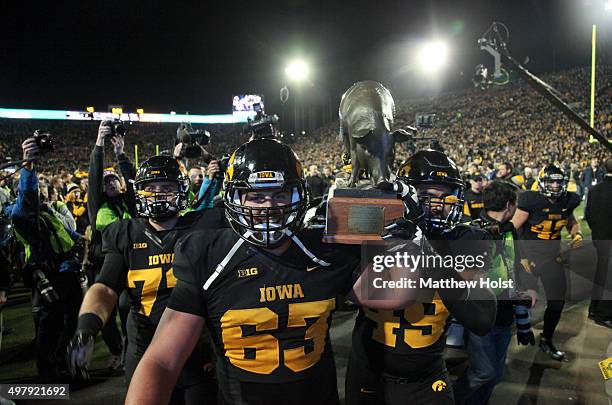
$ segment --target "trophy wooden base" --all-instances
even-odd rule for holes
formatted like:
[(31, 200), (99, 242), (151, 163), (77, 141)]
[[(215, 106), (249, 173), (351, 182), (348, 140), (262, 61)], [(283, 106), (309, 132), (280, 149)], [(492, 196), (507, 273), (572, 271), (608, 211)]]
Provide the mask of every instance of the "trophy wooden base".
[(394, 192), (386, 192), (375, 189), (357, 189), (339, 188), (331, 191), (327, 204), (326, 226), (323, 241), (327, 243), (359, 244), (363, 241), (369, 241), (382, 240), (381, 235), (384, 231), (384, 227), (403, 215), (403, 203)]

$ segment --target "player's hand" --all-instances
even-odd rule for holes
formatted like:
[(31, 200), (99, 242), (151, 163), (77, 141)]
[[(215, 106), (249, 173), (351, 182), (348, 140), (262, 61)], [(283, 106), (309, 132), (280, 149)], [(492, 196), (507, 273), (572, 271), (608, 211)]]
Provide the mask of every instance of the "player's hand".
[(111, 122), (112, 121), (106, 120), (102, 121), (99, 126), (97, 139), (96, 144), (98, 146), (104, 146), (104, 139), (112, 135), (112, 131)]
[(398, 178), (394, 183), (385, 181), (381, 182), (376, 185), (376, 188), (385, 191), (393, 191), (397, 193), (398, 197), (402, 199), (404, 203), (404, 218), (411, 221), (415, 222), (420, 219), (423, 213), (419, 204), (417, 191), (413, 186)]
[(399, 184), (398, 191), (404, 203), (404, 218), (419, 224), (424, 215), (423, 211), (419, 203), (417, 191), (413, 186), (403, 182), (400, 180), (396, 182)]
[(70, 343), (69, 344), (67, 352), (67, 362), (69, 371), (72, 376), (86, 381), (90, 381), (90, 377), (88, 368), (94, 348), (94, 337), (90, 334), (86, 332), (77, 330)]
[(385, 227), (386, 232), (382, 234), (382, 239), (394, 239), (413, 240), (417, 238), (417, 234), (420, 233), (418, 227), (411, 221), (407, 220), (401, 217)]
[(525, 299), (530, 301), (529, 308), (534, 308), (537, 302), (537, 299), (538, 295), (536, 291), (532, 289), (528, 289), (526, 290), (521, 292), (521, 296)]
[(183, 155), (183, 148), (184, 144), (181, 142), (176, 145), (173, 151), (173, 157), (177, 159), (181, 158)]
[(581, 233), (578, 232), (571, 237), (570, 246), (571, 249), (577, 249), (583, 246), (583, 237)]
[(527, 331), (529, 332), (517, 332), (517, 341), (518, 345), (526, 345), (524, 346), (531, 345), (535, 345), (535, 338), (534, 334), (532, 330)]
[(31, 138), (28, 138), (22, 143), (23, 159), (27, 160), (31, 160), (37, 157), (37, 156), (39, 152), (39, 148), (37, 144), (36, 145), (36, 141), (33, 137), (29, 137)]
[(111, 141), (113, 145), (113, 149), (116, 156), (117, 157), (124, 153), (124, 139), (122, 136), (116, 135), (111, 138)]
[(528, 273), (532, 273), (535, 267), (535, 263), (526, 259), (522, 259), (521, 258), (520, 263), (524, 270)]
[(217, 160), (213, 160), (208, 164), (207, 171), (207, 175), (209, 179), (213, 179), (218, 172), (220, 171), (220, 167), (218, 162)]

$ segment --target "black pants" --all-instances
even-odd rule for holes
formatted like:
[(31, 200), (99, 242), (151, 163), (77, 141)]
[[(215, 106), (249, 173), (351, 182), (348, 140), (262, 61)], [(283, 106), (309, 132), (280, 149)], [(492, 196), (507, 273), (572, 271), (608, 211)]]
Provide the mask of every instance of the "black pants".
[(592, 240), (597, 253), (597, 264), (595, 276), (593, 282), (591, 301), (589, 308), (589, 312), (594, 317), (603, 320), (608, 320), (612, 319), (612, 300), (610, 297), (612, 294), (612, 270), (610, 267), (610, 252), (612, 244), (612, 240)]
[(535, 274), (541, 279), (546, 295), (546, 309), (544, 315), (543, 336), (548, 339), (552, 339), (556, 328), (560, 320), (564, 305), (567, 289), (567, 284), (565, 272), (563, 265), (554, 258), (547, 259), (540, 259), (536, 261)]
[(352, 353), (350, 354), (347, 370), (345, 391), (346, 397), (345, 405), (403, 405), (407, 404), (416, 405), (454, 405), (453, 390), (446, 369), (442, 367), (429, 375), (425, 375), (414, 381), (407, 381), (387, 375), (374, 373), (362, 364), (365, 364)]
[(79, 310), (82, 300), (82, 293), (77, 275), (71, 272), (46, 275), (60, 299), (50, 304), (42, 299), (37, 289), (33, 286), (33, 302), (37, 302), (39, 306), (37, 315), (38, 319), (36, 334), (37, 358), (37, 367), (39, 375), (43, 380), (57, 382), (58, 372), (65, 368), (65, 354), (67, 345), (76, 328)]

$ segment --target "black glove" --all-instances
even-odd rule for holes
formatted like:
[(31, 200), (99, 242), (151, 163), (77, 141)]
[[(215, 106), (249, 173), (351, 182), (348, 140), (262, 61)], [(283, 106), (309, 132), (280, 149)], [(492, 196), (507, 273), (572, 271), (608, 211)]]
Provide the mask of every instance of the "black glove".
[(384, 227), (386, 232), (382, 234), (382, 239), (390, 239), (395, 238), (407, 240), (415, 240), (420, 232), (419, 228), (411, 221), (401, 218)]
[(419, 202), (416, 189), (402, 179), (399, 178), (393, 183), (385, 181), (381, 182), (376, 185), (376, 188), (386, 191), (396, 192), (398, 197), (403, 200), (404, 206), (403, 218), (408, 220), (418, 225), (423, 225), (423, 220), (424, 214)]
[(91, 381), (88, 368), (94, 348), (94, 337), (91, 335), (82, 331), (77, 331), (69, 344), (67, 352), (67, 358), (68, 370), (73, 377), (87, 381)]
[(98, 315), (91, 313), (85, 313), (79, 317), (76, 331), (68, 346), (66, 357), (69, 372), (75, 378), (79, 378), (86, 381), (90, 381), (90, 377), (88, 369), (94, 348), (95, 335), (101, 330), (103, 323)]

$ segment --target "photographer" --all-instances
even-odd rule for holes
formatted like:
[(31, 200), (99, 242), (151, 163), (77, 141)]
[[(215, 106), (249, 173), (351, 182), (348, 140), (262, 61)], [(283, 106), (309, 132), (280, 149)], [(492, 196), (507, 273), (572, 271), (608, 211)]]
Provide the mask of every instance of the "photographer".
[[(29, 162), (21, 169), (17, 202), (7, 208), (7, 212), (13, 223), (16, 237), (24, 245), (26, 253), (25, 262), (30, 271), (25, 274), (26, 279), (31, 279), (34, 285), (32, 298), (33, 312), (38, 312), (38, 318), (36, 334), (37, 356), (37, 366), (39, 375), (43, 381), (57, 381), (65, 367), (64, 354), (67, 342), (76, 327), (78, 311), (82, 298), (79, 282), (79, 264), (75, 259), (74, 244), (81, 236), (63, 225), (61, 221), (47, 205), (41, 203), (39, 192), (39, 184), (33, 161), (44, 150), (37, 138), (28, 138), (22, 144), (23, 158)], [(47, 137), (45, 146), (49, 147), (50, 141)]]
[(189, 124), (181, 124), (177, 130), (176, 143), (173, 154), (174, 158), (180, 161), (183, 166), (188, 166), (190, 158), (208, 162), (205, 175), (203, 168), (199, 166), (192, 166), (189, 171), (189, 177), (191, 184), (188, 197), (190, 206), (186, 209), (198, 211), (213, 207), (214, 203), (214, 197), (220, 192), (223, 178), (218, 178), (223, 171), (225, 159), (217, 160), (203, 147), (210, 143), (210, 132), (202, 130), (196, 130)]
[[(124, 151), (124, 141), (125, 127), (121, 128), (122, 124), (117, 121), (101, 121), (96, 142), (91, 154), (88, 178), (89, 182), (87, 193), (87, 208), (93, 236), (90, 248), (90, 275), (99, 273), (103, 263), (102, 244), (102, 232), (111, 224), (121, 219), (127, 219), (136, 217), (136, 205), (133, 187), (130, 182), (135, 176), (135, 170)], [(122, 352), (121, 336), (115, 322), (108, 322), (103, 330), (103, 337), (109, 349), (114, 356), (112, 367), (116, 367)], [(123, 194), (120, 189), (121, 185), (119, 176), (114, 170), (104, 170), (104, 145), (107, 138), (111, 141), (120, 171), (126, 181), (127, 189)], [(125, 325), (126, 311), (122, 311), (122, 324)], [(110, 318), (114, 320), (116, 315), (115, 310)]]
[(220, 162), (216, 160), (211, 160), (206, 170), (206, 176), (204, 176), (201, 186), (199, 188), (198, 194), (192, 203), (191, 208), (196, 211), (213, 208), (215, 196), (221, 191), (223, 181), (223, 177), (219, 178), (219, 174), (221, 174)]
[(535, 345), (535, 339), (529, 323), (529, 313), (527, 309), (535, 304), (537, 297), (537, 280), (521, 267), (521, 257), (517, 248), (517, 232), (510, 221), (516, 211), (517, 201), (517, 192), (514, 186), (504, 181), (495, 180), (483, 190), (482, 197), (484, 207), (480, 214), (479, 221), (473, 221), (487, 233), (493, 244), (491, 269), (487, 277), (493, 280), (499, 279), (512, 280), (526, 291), (518, 293), (515, 288), (505, 289), (493, 289), (497, 297), (497, 311), (495, 325), (491, 331), (482, 337), (467, 331), (467, 351), (469, 359), (469, 367), (456, 383), (454, 388), (455, 404), (487, 404), (495, 387), (503, 378), (506, 356), (512, 333), (512, 326), (516, 317), (517, 331), (517, 340), (519, 345)]

